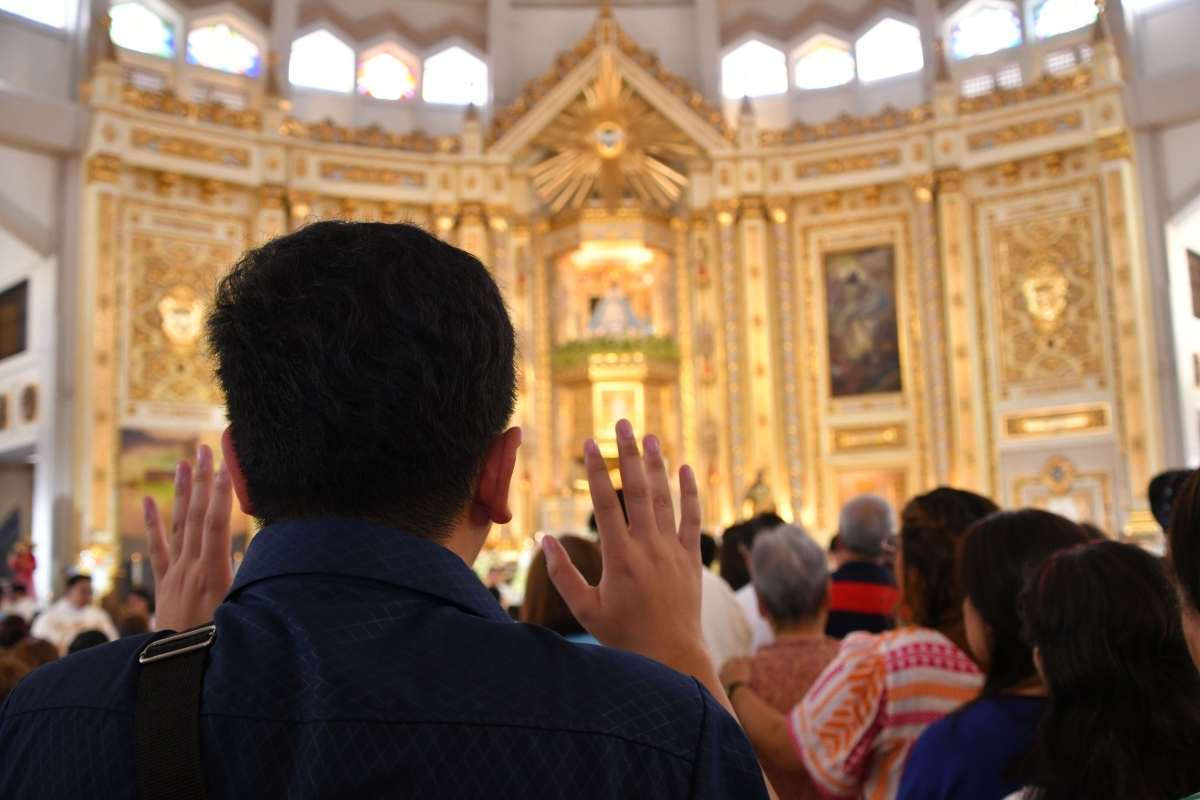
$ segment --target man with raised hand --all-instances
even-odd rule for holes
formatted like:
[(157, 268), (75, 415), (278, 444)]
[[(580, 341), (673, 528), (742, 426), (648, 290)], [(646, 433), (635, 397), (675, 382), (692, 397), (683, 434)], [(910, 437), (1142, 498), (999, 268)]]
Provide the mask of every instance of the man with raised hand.
[[(200, 448), (195, 467), (180, 463), (168, 529), (152, 500), (145, 511), (161, 628), (178, 630), (213, 620), (216, 628), (198, 706), (201, 771), (207, 797), (518, 797), (755, 798), (767, 795), (752, 749), (731, 715), (699, 633), (699, 505), (695, 476), (687, 466), (680, 471), (681, 519), (677, 526), (658, 439), (647, 437), (643, 457), (628, 421), (616, 428), (630, 521), (627, 527), (594, 441), (584, 451), (604, 549), (604, 578), (595, 588), (581, 580), (554, 539), (546, 540), (551, 573), (578, 617), (607, 648), (577, 646), (542, 628), (513, 623), (470, 569), (492, 526), (509, 522), (508, 496), (521, 431), (507, 427), (515, 397), (514, 334), (498, 288), (479, 260), (410, 225), (321, 222), (248, 252), (219, 285), (207, 330), (229, 416), (219, 470), (208, 447)], [(141, 668), (138, 657), (152, 637), (140, 636), (101, 646), (36, 670), (0, 710), (0, 797), (136, 796), (134, 715)], [(264, 523), (231, 586), (229, 514), (233, 499)]]

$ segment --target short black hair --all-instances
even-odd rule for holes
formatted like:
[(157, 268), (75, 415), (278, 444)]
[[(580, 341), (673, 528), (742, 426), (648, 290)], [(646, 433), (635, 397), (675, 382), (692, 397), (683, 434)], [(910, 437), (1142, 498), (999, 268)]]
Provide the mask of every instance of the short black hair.
[(1200, 471), (1195, 471), (1189, 476), (1178, 490), (1168, 530), (1169, 556), (1176, 579), (1183, 591), (1185, 600), (1200, 611)]
[(106, 643), (110, 640), (105, 633), (99, 630), (92, 629), (83, 631), (75, 636), (68, 647), (68, 655)]
[(126, 596), (127, 600), (131, 596), (137, 596), (143, 599), (152, 613), (155, 611), (155, 603), (153, 598), (149, 591), (141, 587), (135, 587), (130, 590)]
[(68, 590), (77, 584), (83, 581), (92, 581), (92, 575), (76, 573), (68, 576), (65, 582), (65, 589)]
[(218, 285), (206, 329), (219, 384), (224, 393), (233, 442), (254, 514), (265, 523), (304, 517), (341, 516), (388, 524), (434, 540), (441, 539), (469, 505), (484, 457), (513, 414), (516, 389), (514, 331), (498, 286), (481, 261), (412, 224), (321, 221), (247, 252)]
[(706, 532), (702, 532), (700, 542), (701, 561), (706, 568), (711, 566), (717, 555), (717, 543), (715, 538), (710, 534)]
[(1185, 469), (1173, 469), (1158, 474), (1150, 482), (1148, 486), (1148, 498), (1151, 511), (1156, 520), (1165, 532), (1170, 527), (1172, 512), (1176, 499), (1187, 479), (1196, 471)]

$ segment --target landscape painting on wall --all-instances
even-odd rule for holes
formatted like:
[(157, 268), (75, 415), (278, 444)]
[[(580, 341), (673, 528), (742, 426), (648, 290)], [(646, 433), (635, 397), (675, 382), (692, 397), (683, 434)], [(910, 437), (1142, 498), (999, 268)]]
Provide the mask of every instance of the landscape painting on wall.
[(850, 251), (826, 253), (824, 258), (830, 383), (830, 396), (836, 398), (902, 391), (900, 350), (898, 337), (894, 248), (888, 245)]

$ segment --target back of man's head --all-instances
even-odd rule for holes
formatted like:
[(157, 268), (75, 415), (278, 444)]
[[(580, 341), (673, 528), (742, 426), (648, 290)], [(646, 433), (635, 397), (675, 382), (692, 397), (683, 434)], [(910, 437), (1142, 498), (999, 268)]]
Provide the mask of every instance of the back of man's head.
[(483, 458), (512, 415), (515, 399), (515, 335), (497, 284), (479, 260), (412, 225), (328, 221), (315, 223), (247, 253), (219, 283), (207, 328), (218, 380), (225, 396), (233, 445), (245, 482), (252, 513), (266, 523), (302, 517), (342, 516), (390, 524), (435, 540), (445, 536), (470, 504)]
[(874, 558), (882, 557), (885, 541), (894, 533), (896, 525), (895, 511), (888, 502), (881, 497), (867, 494), (857, 497), (846, 503), (841, 512), (839, 522), (839, 533), (843, 547), (854, 554)]

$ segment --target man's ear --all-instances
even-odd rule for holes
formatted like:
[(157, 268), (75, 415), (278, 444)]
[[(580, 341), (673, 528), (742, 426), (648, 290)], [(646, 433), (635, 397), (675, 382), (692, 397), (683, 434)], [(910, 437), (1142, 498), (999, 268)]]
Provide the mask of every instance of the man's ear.
[(506, 524), (511, 521), (513, 515), (509, 507), (509, 498), (512, 477), (515, 469), (517, 452), (523, 440), (523, 433), (519, 427), (512, 427), (495, 439), (485, 458), (476, 490), (472, 513), (472, 521), (478, 525), (497, 524)]
[(254, 516), (246, 485), (246, 480), (234, 448), (230, 425), (222, 432), (221, 443), (222, 458), (228, 469), (235, 494), (237, 498), (241, 509), (246, 515)]

